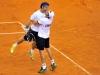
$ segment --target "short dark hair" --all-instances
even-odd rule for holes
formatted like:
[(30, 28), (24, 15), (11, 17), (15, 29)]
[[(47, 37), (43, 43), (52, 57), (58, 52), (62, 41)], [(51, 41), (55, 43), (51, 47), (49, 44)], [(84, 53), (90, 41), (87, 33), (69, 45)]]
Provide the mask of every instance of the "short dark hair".
[(49, 3), (47, 2), (42, 2), (40, 6), (40, 8), (44, 7), (45, 6), (49, 6)]

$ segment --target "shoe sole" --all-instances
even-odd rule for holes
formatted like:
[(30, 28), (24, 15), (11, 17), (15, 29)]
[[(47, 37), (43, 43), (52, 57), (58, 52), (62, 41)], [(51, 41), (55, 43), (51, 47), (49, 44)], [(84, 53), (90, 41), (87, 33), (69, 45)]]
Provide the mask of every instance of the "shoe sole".
[(37, 72), (39, 73), (43, 73), (47, 72), (47, 68), (46, 70), (42, 72)]
[(50, 70), (53, 71), (57, 68), (57, 65), (55, 65), (52, 69), (52, 66)]

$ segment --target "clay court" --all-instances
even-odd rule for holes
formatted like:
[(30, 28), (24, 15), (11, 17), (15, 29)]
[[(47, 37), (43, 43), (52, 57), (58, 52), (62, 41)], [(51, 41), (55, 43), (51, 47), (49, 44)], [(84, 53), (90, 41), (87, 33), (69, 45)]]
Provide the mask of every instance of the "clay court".
[[(46, 60), (48, 68), (48, 71), (42, 75), (100, 75), (100, 1), (98, 0), (49, 0), (47, 1), (51, 4), (50, 8), (55, 11), (55, 17), (54, 21), (52, 25), (51, 32), (51, 49), (54, 56), (58, 65), (56, 70), (53, 72), (49, 70), (50, 66), (49, 57), (48, 59), (47, 53), (45, 53), (47, 60)], [(38, 9), (41, 2), (41, 0), (0, 0), (0, 75), (41, 75), (36, 72), (39, 70), (41, 64), (39, 55), (38, 50), (35, 50), (35, 60), (33, 61), (30, 59), (27, 53), (31, 46), (29, 43), (25, 42), (17, 47), (17, 48), (14, 54), (12, 56), (10, 53), (10, 48), (13, 43), (22, 36), (24, 35), (24, 32), (20, 25), (22, 25), (28, 21), (30, 16), (34, 11)]]

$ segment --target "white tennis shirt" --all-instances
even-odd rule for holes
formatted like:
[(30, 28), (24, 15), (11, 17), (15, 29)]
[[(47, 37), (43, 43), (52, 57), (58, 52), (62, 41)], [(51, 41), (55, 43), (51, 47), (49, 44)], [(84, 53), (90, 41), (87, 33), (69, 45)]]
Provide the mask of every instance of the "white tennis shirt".
[(53, 21), (54, 14), (53, 10), (52, 12), (49, 12), (49, 17), (51, 18), (42, 17), (44, 18), (39, 19), (38, 23), (39, 21), (39, 24), (41, 24), (39, 27), (38, 36), (44, 38), (49, 38), (50, 34), (50, 27)]
[(39, 23), (40, 24), (42, 25), (31, 25), (31, 29), (34, 31), (38, 32), (38, 36), (44, 38), (49, 38), (50, 32), (50, 27), (52, 23), (54, 15), (54, 12), (52, 11), (53, 12), (49, 11), (49, 17), (51, 18), (46, 18), (45, 14), (43, 13), (39, 10), (38, 10), (32, 14), (30, 18), (32, 20), (37, 20)]
[[(38, 10), (32, 14), (30, 18), (30, 20), (36, 20), (37, 21), (43, 17), (44, 17), (44, 14), (40, 12), (42, 11)], [(32, 24), (31, 27), (32, 30), (38, 32), (39, 25), (36, 25)]]

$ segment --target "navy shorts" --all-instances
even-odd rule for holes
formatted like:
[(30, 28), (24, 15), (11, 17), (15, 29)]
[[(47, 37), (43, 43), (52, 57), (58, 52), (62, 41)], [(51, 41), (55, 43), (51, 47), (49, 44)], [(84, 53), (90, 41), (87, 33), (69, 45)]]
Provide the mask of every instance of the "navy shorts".
[(44, 48), (49, 48), (50, 46), (49, 42), (49, 38), (45, 38), (47, 39), (39, 37), (38, 36), (37, 43), (37, 48), (40, 50), (44, 50)]
[(27, 33), (26, 35), (25, 33), (24, 40), (27, 41), (37, 41), (38, 33), (39, 32), (33, 31), (31, 28)]

